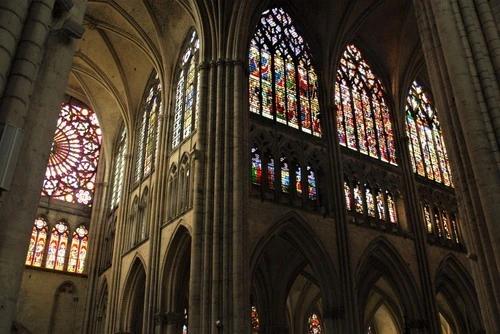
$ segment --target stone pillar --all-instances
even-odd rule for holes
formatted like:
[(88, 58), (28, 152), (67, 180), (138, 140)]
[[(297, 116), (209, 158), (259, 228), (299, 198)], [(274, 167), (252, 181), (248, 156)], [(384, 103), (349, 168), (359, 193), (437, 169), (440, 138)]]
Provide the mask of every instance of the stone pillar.
[[(41, 192), (41, 187), (59, 112), (74, 54), (75, 42), (60, 32), (55, 32), (49, 36), (47, 43), (44, 39), (41, 44), (34, 47), (43, 48), (43, 60), (37, 62), (42, 64), (34, 85), (33, 95), (22, 93), (25, 99), (18, 102), (25, 106), (20, 106), (14, 102), (2, 101), (2, 112), (9, 113), (6, 119), (19, 121), (25, 135), (10, 191), (2, 193), (0, 211), (2, 218), (0, 236), (1, 241), (0, 248), (0, 303), (0, 333), (8, 333), (14, 316), (28, 244)], [(43, 15), (36, 19), (45, 18), (41, 22), (26, 23), (40, 27), (31, 30), (35, 35), (33, 41), (38, 39), (39, 29), (48, 30), (51, 18), (51, 1), (37, 3)], [(72, 12), (75, 19), (80, 23), (83, 19), (86, 1), (77, 1)], [(29, 77), (12, 82), (12, 84), (21, 84), (20, 89), (27, 89), (31, 83)], [(29, 52), (31, 46), (26, 45), (26, 59), (32, 56)], [(23, 38), (29, 44), (29, 38), (23, 34)], [(19, 68), (20, 75), (27, 68)], [(25, 108), (24, 116), (18, 114)], [(22, 52), (20, 44), (18, 53)]]
[(442, 122), (445, 141), (448, 148), (460, 206), (460, 213), (471, 265), (484, 323), (487, 332), (500, 332), (500, 320), (498, 316), (500, 308), (500, 227), (497, 222), (500, 215), (500, 153), (498, 149), (500, 138), (500, 95), (498, 79), (498, 48), (493, 48), (498, 42), (498, 33), (492, 30), (493, 23), (487, 3), (481, 0), (456, 0), (444, 2), (436, 0), (414, 1), (420, 33), (434, 94)]
[(0, 96), (2, 96), (13, 59), (16, 52), (19, 40), (21, 35), (31, 2), (30, 0), (5, 0), (0, 3), (0, 39), (1, 43), (0, 52)]

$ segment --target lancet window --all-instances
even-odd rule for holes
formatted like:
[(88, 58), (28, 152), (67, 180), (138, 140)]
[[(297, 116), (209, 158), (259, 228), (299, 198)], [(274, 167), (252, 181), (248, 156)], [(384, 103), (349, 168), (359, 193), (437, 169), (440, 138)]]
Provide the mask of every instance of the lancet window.
[(297, 31), (289, 15), (281, 8), (274, 8), (263, 12), (250, 44), (249, 57), (249, 85), (250, 111), (263, 117), (321, 138), (322, 132), (319, 114), (320, 114), (318, 98), (318, 78), (312, 65), (309, 48)]
[(317, 315), (318, 314), (312, 313), (309, 318), (308, 323), (309, 330), (308, 333), (311, 334), (321, 334), (323, 333), (321, 325), (320, 320)]
[(115, 153), (114, 159), (113, 182), (111, 204), (112, 209), (116, 207), (120, 201), (123, 184), (123, 176), (125, 164), (125, 156), (127, 152), (126, 131), (124, 127), (120, 135)]
[(73, 203), (77, 203), (91, 206), (95, 185), (95, 180), (101, 144), (101, 131), (95, 112), (79, 101), (71, 97), (68, 102), (62, 104), (48, 162), (42, 189), (42, 195), (55, 199)]
[(159, 118), (162, 112), (162, 99), (161, 95), (162, 89), (159, 77), (156, 71), (153, 71), (146, 86), (143, 97), (140, 110), (140, 119), (137, 128), (137, 144), (135, 160), (134, 182), (139, 182), (142, 178), (146, 177), (154, 170), (158, 141)]
[(255, 306), (252, 306), (251, 309), (251, 328), (252, 334), (258, 334), (260, 329), (260, 321), (259, 316), (257, 310)]
[(41, 267), (45, 250), (45, 245), (46, 245), (48, 229), (47, 224), (47, 220), (44, 216), (40, 216), (35, 220), (30, 241), (27, 257), (25, 264), (36, 267)]
[(409, 139), (409, 147), (413, 171), (419, 175), (443, 184), (447, 186), (453, 186), (449, 163), (440, 125), (437, 117), (437, 113), (432, 103), (428, 94), (420, 84), (414, 81), (410, 89), (407, 100), (406, 111), (406, 129)]
[(384, 88), (380, 80), (375, 76), (370, 67), (363, 58), (360, 51), (353, 45), (348, 45), (340, 61), (335, 88), (335, 101), (337, 112), (337, 125), (339, 144), (374, 158), (396, 165), (394, 137), (389, 109), (386, 101)]
[(198, 56), (200, 43), (196, 32), (192, 32), (187, 42), (179, 62), (178, 68), (177, 83), (175, 93), (175, 97), (174, 114), (171, 144), (172, 149), (177, 147), (182, 141), (190, 136), (197, 127), (199, 109), (198, 98), (199, 94), (198, 83)]
[(66, 252), (68, 245), (68, 236), (69, 238), (68, 224), (64, 221), (60, 221), (53, 227), (48, 248), (47, 255), (46, 263), (45, 267), (49, 269), (64, 270), (65, 261), (66, 257)]
[(432, 207), (429, 203), (424, 202), (422, 206), (422, 213), (427, 233), (432, 236), (458, 244), (462, 243), (457, 216), (453, 211), (437, 207), (437, 206)]
[(88, 231), (84, 225), (80, 225), (73, 233), (67, 270), (68, 272), (83, 273), (85, 267), (85, 263), (88, 247)]

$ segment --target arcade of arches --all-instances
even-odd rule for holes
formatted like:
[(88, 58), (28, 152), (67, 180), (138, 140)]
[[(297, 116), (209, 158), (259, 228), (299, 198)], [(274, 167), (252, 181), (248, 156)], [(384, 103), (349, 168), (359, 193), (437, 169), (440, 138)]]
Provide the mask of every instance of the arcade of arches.
[(500, 333), (500, 153), (500, 2), (493, 0), (238, 0), (3, 0), (0, 4), (0, 316), (0, 333), (42, 333), (285, 334)]

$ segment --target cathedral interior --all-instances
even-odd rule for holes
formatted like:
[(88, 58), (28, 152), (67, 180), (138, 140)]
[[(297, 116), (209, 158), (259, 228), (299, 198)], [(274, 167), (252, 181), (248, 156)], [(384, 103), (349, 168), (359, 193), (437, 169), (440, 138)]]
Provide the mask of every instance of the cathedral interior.
[(2, 0), (0, 4), (0, 311), (0, 333), (191, 334), (405, 334), (409, 333), (456, 334), (500, 333), (500, 0)]

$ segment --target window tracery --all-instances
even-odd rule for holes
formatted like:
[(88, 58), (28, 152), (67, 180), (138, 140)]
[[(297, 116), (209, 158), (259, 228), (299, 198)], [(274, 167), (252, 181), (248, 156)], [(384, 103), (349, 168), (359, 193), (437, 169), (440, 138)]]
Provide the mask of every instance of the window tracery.
[(48, 162), (42, 189), (42, 195), (55, 199), (73, 203), (88, 205), (92, 204), (95, 185), (95, 180), (101, 144), (101, 130), (95, 113), (81, 102), (71, 97), (68, 102), (62, 104)]
[(36, 267), (41, 267), (45, 250), (46, 240), (47, 242), (48, 224), (47, 220), (44, 216), (40, 216), (35, 220), (30, 241), (27, 257), (25, 264)]
[(340, 61), (335, 88), (335, 100), (337, 111), (337, 131), (340, 145), (347, 147), (369, 156), (391, 164), (396, 165), (394, 137), (391, 121), (391, 116), (385, 98), (385, 91), (381, 82), (374, 74), (369, 66), (363, 58), (359, 50), (352, 44), (347, 47)]
[(249, 55), (249, 87), (250, 111), (267, 118), (321, 138), (322, 133), (319, 116), (320, 112), (318, 98), (318, 79), (311, 62), (309, 48), (292, 23), (292, 19), (283, 9), (278, 7), (263, 12), (250, 44)]
[(47, 253), (47, 257), (45, 267), (49, 269), (62, 270), (64, 269), (66, 252), (68, 245), (68, 236), (69, 238), (68, 224), (64, 221), (60, 221), (53, 227), (52, 231), (49, 244)]
[(179, 71), (175, 93), (174, 116), (172, 134), (171, 148), (174, 149), (186, 138), (190, 136), (197, 127), (199, 109), (198, 104), (199, 89), (198, 88), (198, 71), (197, 67), (198, 61), (198, 56), (200, 43), (196, 32), (193, 31), (184, 49), (183, 55), (180, 59), (178, 67)]
[(410, 89), (407, 100), (406, 113), (406, 129), (409, 139), (409, 147), (413, 171), (417, 174), (448, 186), (453, 187), (453, 185), (448, 158), (437, 113), (428, 95), (420, 84), (414, 81)]
[(143, 178), (148, 176), (154, 169), (157, 150), (158, 133), (159, 125), (159, 119), (162, 112), (162, 99), (161, 95), (162, 89), (160, 80), (157, 72), (153, 70), (145, 89), (140, 111), (142, 112), (140, 122), (137, 127), (137, 146), (135, 162), (134, 182), (138, 182)]
[(85, 263), (88, 247), (88, 231), (84, 225), (80, 225), (73, 234), (72, 239), (67, 271), (77, 273), (83, 273), (85, 267)]
[(111, 203), (111, 209), (116, 207), (120, 201), (123, 184), (123, 176), (125, 164), (125, 157), (127, 150), (126, 134), (126, 130), (124, 127), (120, 135), (116, 151), (115, 152), (114, 160), (113, 183)]

